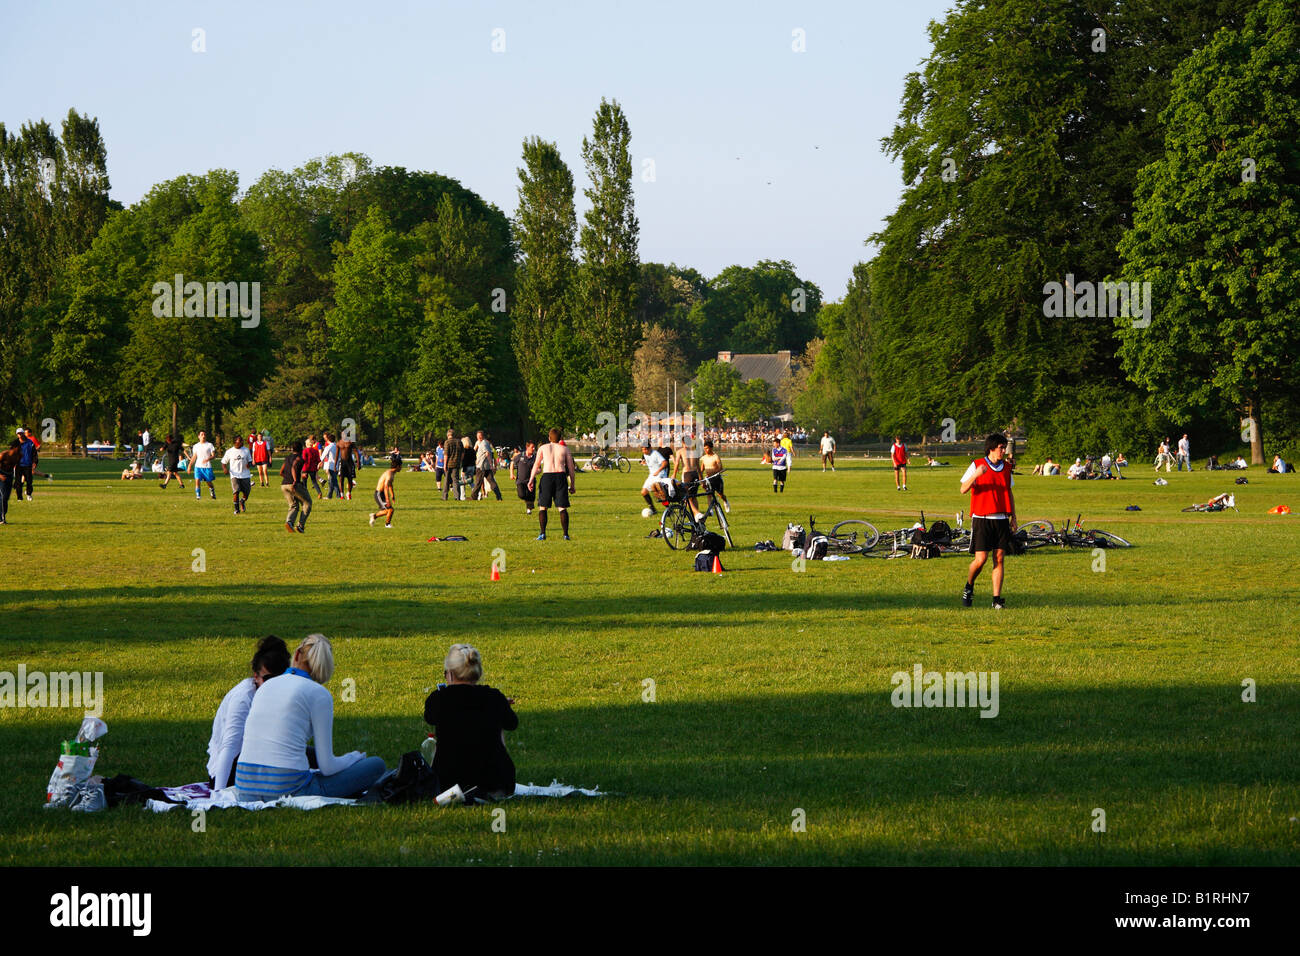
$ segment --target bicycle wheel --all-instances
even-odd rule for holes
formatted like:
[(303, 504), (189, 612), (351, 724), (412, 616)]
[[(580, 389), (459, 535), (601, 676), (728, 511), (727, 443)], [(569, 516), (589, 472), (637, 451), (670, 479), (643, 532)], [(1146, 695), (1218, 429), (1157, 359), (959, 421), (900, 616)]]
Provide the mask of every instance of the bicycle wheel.
[(880, 532), (867, 521), (859, 519), (850, 519), (838, 523), (831, 529), (830, 537), (837, 538), (843, 541), (847, 541), (865, 551), (873, 548), (880, 538)]
[(1204, 505), (1195, 505), (1181, 509), (1182, 513), (1198, 512), (1206, 510)]
[(690, 541), (693, 530), (693, 523), (684, 506), (679, 503), (674, 503), (667, 506), (663, 511), (660, 523), (661, 533), (666, 544), (673, 550), (680, 550), (686, 548)]
[(632, 468), (632, 463), (630, 459), (620, 456), (617, 461), (617, 466), (619, 471), (624, 474), (630, 473)]
[(1038, 519), (1023, 523), (1019, 526), (1019, 530), (1022, 530), (1031, 535), (1054, 532), (1054, 526), (1052, 522), (1044, 519)]
[(1108, 543), (1104, 546), (1125, 548), (1133, 546), (1130, 542), (1112, 533), (1100, 530), (1091, 530), (1084, 533), (1095, 539), (1101, 539)]
[(719, 524), (719, 526), (727, 542), (728, 547), (734, 548), (735, 547), (731, 537), (725, 513), (720, 508), (715, 501), (713, 505), (715, 510), (713, 512)]
[(603, 469), (605, 464), (604, 459), (599, 456), (594, 456), (590, 459), (588, 467), (591, 472), (597, 472)]

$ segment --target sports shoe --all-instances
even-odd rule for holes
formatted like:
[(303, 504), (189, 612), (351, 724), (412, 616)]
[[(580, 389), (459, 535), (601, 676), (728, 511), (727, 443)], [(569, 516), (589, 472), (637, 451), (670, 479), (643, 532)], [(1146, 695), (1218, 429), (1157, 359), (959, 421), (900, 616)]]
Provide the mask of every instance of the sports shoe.
[(563, 540), (567, 541), (571, 540), (569, 534), (567, 534), (567, 533), (563, 535)]
[(540, 532), (536, 539), (538, 541), (542, 541), (546, 540), (546, 532)]
[(964, 607), (972, 607), (974, 590), (972, 585), (968, 583), (965, 586), (963, 590), (961, 600)]
[(992, 609), (1004, 609), (1005, 605), (1004, 600), (1001, 596), (994, 596), (992, 600)]
[(295, 530), (292, 524), (286, 522), (285, 527), (286, 531), (290, 533), (295, 533)]
[(201, 500), (201, 496), (200, 494), (196, 494), (196, 500)]
[(391, 523), (385, 523), (384, 527), (386, 528), (390, 528), (391, 530), (392, 526)]
[(906, 491), (908, 490), (906, 485), (903, 485), (902, 487), (902, 491)]
[(212, 490), (210, 496), (212, 500), (216, 500), (215, 490)]
[(371, 514), (369, 517), (369, 526), (373, 526), (375, 522), (375, 515)]

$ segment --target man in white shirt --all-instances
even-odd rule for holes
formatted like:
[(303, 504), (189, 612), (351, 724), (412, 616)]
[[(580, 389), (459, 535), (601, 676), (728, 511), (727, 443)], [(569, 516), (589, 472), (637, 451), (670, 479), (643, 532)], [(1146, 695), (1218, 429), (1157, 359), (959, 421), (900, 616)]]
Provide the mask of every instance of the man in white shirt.
[(215, 456), (215, 447), (212, 443), (208, 442), (204, 431), (199, 431), (198, 440), (191, 448), (190, 461), (195, 481), (196, 500), (201, 500), (201, 489), (204, 482), (208, 484), (212, 500), (216, 499), (213, 477), (212, 461)]
[(145, 467), (149, 467), (152, 465), (151, 442), (151, 435), (149, 429), (145, 428), (141, 435), (141, 443)]
[(835, 439), (830, 435), (828, 430), (825, 430), (820, 444), (822, 460), (822, 471), (825, 472), (828, 462), (833, 473), (835, 471), (834, 458), (836, 447)]
[(502, 500), (502, 496), (494, 476), (496, 466), (495, 455), (495, 449), (482, 430), (477, 432), (477, 439), (475, 443), (475, 476), (472, 488), (471, 500), (478, 500), (480, 493), (486, 498), (486, 488), (490, 488), (495, 494), (497, 501)]
[(1185, 464), (1188, 472), (1192, 470), (1190, 462), (1190, 446), (1188, 437), (1185, 433), (1178, 443), (1177, 470), (1182, 471)]
[(236, 434), (232, 448), (228, 449), (221, 460), (223, 472), (229, 474), (234, 504), (234, 512), (237, 516), (246, 510), (246, 503), (251, 487), (251, 470), (252, 460), (251, 453), (244, 445), (242, 436)]
[(327, 470), (328, 485), (326, 498), (334, 499), (336, 492), (341, 499), (342, 495), (338, 483), (338, 446), (330, 432), (322, 432), (326, 443), (322, 451), (322, 462)]
[(641, 491), (642, 496), (651, 514), (655, 514), (655, 503), (652, 493), (656, 487), (660, 488), (666, 499), (671, 491), (671, 485), (668, 473), (669, 465), (668, 460), (646, 441), (643, 445), (643, 461), (647, 466), (648, 474)]
[(1067, 474), (1067, 479), (1081, 479), (1086, 470), (1081, 459), (1076, 458), (1076, 462), (1069, 467)]

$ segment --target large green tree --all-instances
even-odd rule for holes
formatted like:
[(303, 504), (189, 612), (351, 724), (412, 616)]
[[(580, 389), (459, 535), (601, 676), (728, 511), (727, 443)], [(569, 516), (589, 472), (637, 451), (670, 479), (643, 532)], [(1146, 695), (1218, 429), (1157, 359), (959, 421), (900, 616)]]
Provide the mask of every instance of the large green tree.
[[(639, 277), (638, 258), (639, 229), (632, 186), (632, 168), (629, 124), (618, 102), (602, 100), (594, 120), (592, 137), (583, 139), (582, 154), (590, 185), (583, 192), (591, 204), (585, 215), (579, 242), (583, 260), (579, 270), (581, 306), (576, 315), (576, 328), (591, 347), (595, 366), (618, 369), (630, 388), (630, 370), (640, 331), (636, 314), (636, 297)], [(625, 393), (606, 397), (606, 408), (614, 407), (629, 396)]]
[(739, 372), (729, 363), (708, 359), (698, 367), (692, 393), (692, 403), (693, 411), (702, 416), (707, 425), (720, 425), (726, 419), (728, 406), (733, 390), (742, 381)]
[(1294, 2), (1264, 0), (1237, 30), (1225, 28), (1186, 60), (1175, 75), (1169, 104), (1162, 118), (1166, 128), (1163, 156), (1140, 172), (1134, 221), (1120, 245), (1126, 279), (1151, 282), (1155, 308), (1149, 326), (1127, 320), (1118, 323), (1124, 367), (1176, 422), (1227, 399), (1258, 425), (1250, 431), (1253, 463), (1264, 463), (1263, 436), (1294, 439), (1300, 423), (1283, 421), (1274, 429), (1265, 414), (1278, 402), (1291, 403), (1300, 361), (1300, 27)]
[(708, 282), (709, 294), (696, 305), (688, 322), (696, 328), (710, 330), (706, 344), (738, 353), (770, 353), (783, 350), (799, 353), (817, 331), (817, 315), (821, 307), (822, 292), (814, 283), (800, 278), (791, 262), (763, 260), (751, 267), (732, 265)]

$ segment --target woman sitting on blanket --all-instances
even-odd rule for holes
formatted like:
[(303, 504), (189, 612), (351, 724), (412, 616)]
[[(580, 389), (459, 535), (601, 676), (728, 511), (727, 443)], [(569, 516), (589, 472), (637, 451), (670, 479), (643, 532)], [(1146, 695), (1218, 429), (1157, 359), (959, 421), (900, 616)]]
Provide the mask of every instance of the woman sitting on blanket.
[(251, 662), (252, 676), (244, 679), (226, 694), (215, 715), (208, 751), (209, 784), (212, 790), (224, 789), (234, 783), (235, 771), (242, 746), (246, 722), (255, 693), (265, 680), (282, 675), (290, 664), (289, 652), (283, 640), (273, 635), (264, 638), (259, 642)]
[[(239, 802), (270, 801), (283, 796), (306, 796), (349, 797), (360, 793), (373, 785), (386, 770), (383, 760), (357, 751), (335, 757), (333, 749), (333, 698), (323, 686), (335, 671), (331, 644), (323, 634), (309, 635), (294, 652), (292, 664), (284, 674), (266, 683), (255, 696), (245, 725), (243, 747), (236, 773)], [(311, 770), (306, 756), (307, 739), (313, 738), (319, 771)]]
[(454, 644), (444, 660), (445, 683), (426, 699), (424, 720), (434, 726), (437, 743), (433, 766), (440, 788), (449, 788), (455, 783), (470, 797), (497, 800), (513, 795), (516, 783), (515, 767), (505, 747), (504, 731), (517, 729), (518, 719), (511, 706), (514, 701), (490, 686), (478, 684), (483, 671), (480, 653), (470, 645)]

